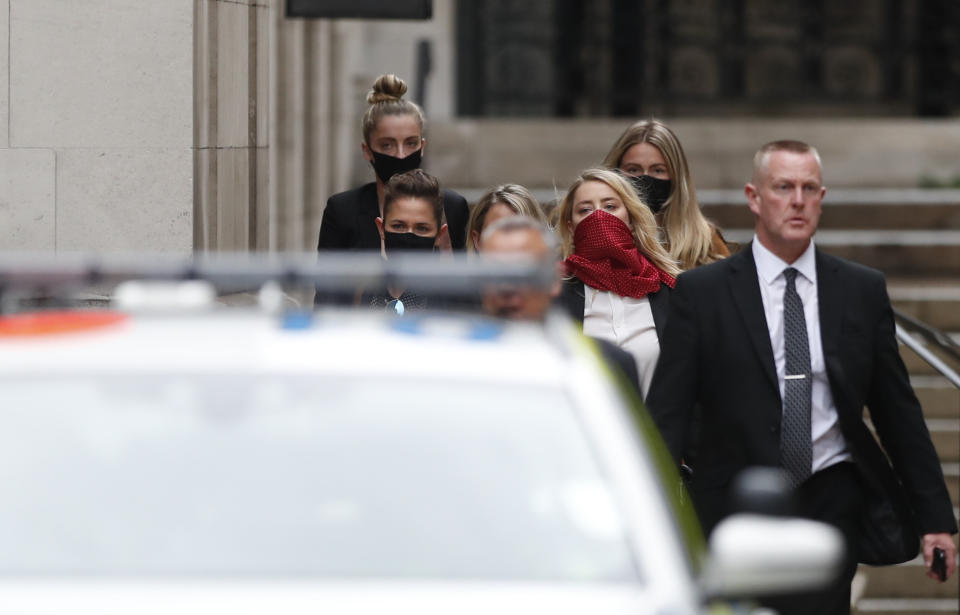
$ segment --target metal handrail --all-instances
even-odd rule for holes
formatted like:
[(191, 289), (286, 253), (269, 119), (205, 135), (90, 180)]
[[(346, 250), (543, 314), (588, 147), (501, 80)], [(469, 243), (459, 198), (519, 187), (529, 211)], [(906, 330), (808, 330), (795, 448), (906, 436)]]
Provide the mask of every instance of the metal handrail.
[(949, 355), (955, 360), (960, 362), (960, 345), (944, 332), (900, 311), (895, 309), (894, 311), (896, 319), (901, 323), (921, 334), (925, 339), (934, 344)]
[(941, 331), (929, 325), (904, 314), (898, 310), (894, 310), (896, 321), (896, 335), (897, 339), (911, 349), (923, 360), (937, 371), (956, 387), (960, 390), (960, 375), (945, 362), (928, 349), (909, 332), (904, 327), (910, 327), (917, 331), (927, 342), (931, 343), (956, 360), (960, 362), (960, 348), (951, 338)]

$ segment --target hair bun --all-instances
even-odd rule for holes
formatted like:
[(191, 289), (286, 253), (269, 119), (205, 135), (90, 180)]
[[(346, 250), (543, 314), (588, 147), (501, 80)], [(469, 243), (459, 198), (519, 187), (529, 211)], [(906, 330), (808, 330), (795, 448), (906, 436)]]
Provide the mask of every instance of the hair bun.
[(407, 91), (407, 86), (403, 80), (393, 74), (383, 74), (374, 83), (372, 89), (368, 92), (367, 99), (368, 104), (374, 104), (382, 102), (399, 101)]

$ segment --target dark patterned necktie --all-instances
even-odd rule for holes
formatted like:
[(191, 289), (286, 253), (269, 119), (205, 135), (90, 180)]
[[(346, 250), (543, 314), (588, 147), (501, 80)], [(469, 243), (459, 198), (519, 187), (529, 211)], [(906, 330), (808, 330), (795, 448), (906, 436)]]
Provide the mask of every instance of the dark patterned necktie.
[(807, 332), (803, 306), (795, 287), (795, 281), (798, 271), (792, 267), (784, 270), (786, 285), (783, 302), (785, 365), (783, 412), (781, 430), (781, 463), (788, 475), (791, 483), (795, 488), (810, 476), (812, 461), (811, 422), (811, 395), (812, 379)]

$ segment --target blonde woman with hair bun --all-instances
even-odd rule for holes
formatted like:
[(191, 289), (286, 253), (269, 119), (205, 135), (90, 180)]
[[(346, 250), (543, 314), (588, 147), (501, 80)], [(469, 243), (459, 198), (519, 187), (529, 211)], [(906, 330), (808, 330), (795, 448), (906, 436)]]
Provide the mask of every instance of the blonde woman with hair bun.
[(487, 191), (477, 202), (472, 211), (467, 228), (467, 251), (472, 252), (478, 251), (480, 239), (485, 228), (497, 220), (508, 216), (519, 215), (531, 218), (542, 224), (546, 224), (546, 219), (540, 206), (533, 194), (523, 186), (516, 184), (504, 184)]
[(619, 170), (630, 179), (641, 198), (654, 214), (658, 223), (660, 239), (673, 259), (685, 270), (730, 256), (730, 251), (718, 228), (709, 222), (701, 213), (685, 155), (679, 140), (667, 125), (655, 118), (635, 122), (621, 134), (603, 161), (605, 167)]
[(651, 383), (669, 308), (669, 297), (680, 269), (659, 241), (655, 216), (640, 200), (628, 179), (611, 169), (589, 169), (580, 174), (560, 203), (557, 226), (568, 275), (564, 282), (559, 302), (574, 319), (582, 323), (584, 334), (610, 342), (631, 353), (636, 361), (641, 391), (645, 397)]
[[(403, 98), (408, 88), (403, 80), (392, 74), (385, 74), (377, 78), (367, 96), (368, 107), (361, 119), (362, 140), (360, 145), (363, 156), (371, 165), (375, 176), (373, 181), (355, 189), (333, 195), (328, 200), (323, 214), (318, 243), (318, 251), (331, 250), (379, 250), (381, 240), (375, 221), (378, 217), (382, 219), (386, 186), (393, 176), (419, 168), (426, 145), (424, 135), (425, 119), (423, 111), (418, 105)], [(451, 190), (442, 190), (444, 217), (449, 233), (442, 247), (462, 250), (465, 246), (465, 233), (469, 210), (465, 198)]]

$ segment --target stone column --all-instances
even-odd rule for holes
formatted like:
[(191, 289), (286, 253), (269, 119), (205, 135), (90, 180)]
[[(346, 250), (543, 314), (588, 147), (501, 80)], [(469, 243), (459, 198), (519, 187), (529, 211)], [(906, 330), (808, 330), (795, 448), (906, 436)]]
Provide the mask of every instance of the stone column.
[(195, 180), (193, 206), (194, 211), (193, 244), (196, 249), (207, 251), (235, 251), (264, 250), (269, 248), (270, 225), (268, 213), (269, 155), (268, 109), (269, 75), (268, 66), (272, 11), (268, 0), (194, 0), (194, 172)]
[(284, 15), (284, 0), (273, 0), (270, 53), (270, 176), (272, 180), (269, 193), (270, 250), (301, 251), (315, 249), (323, 204), (332, 191), (337, 148), (336, 143), (337, 122), (333, 23), (329, 20), (288, 19)]
[(197, 249), (224, 251), (301, 251), (313, 248), (323, 202), (330, 191), (330, 167), (333, 160), (331, 134), (331, 22), (324, 20), (295, 20), (284, 17), (284, 0), (195, 0), (195, 143), (195, 218), (194, 244)]
[(285, 0), (195, 0), (195, 65), (196, 219), (194, 245), (201, 250), (235, 250), (306, 251), (315, 249), (323, 208), (330, 194), (373, 179), (372, 172), (361, 156), (359, 118), (365, 108), (364, 97), (377, 74), (391, 71), (404, 76), (412, 90), (415, 82), (414, 51), (421, 37), (434, 41), (437, 66), (428, 91), (428, 115), (432, 118), (450, 116), (452, 92), (452, 3), (445, 0), (435, 4), (437, 16), (430, 22), (297, 19), (285, 18)]

